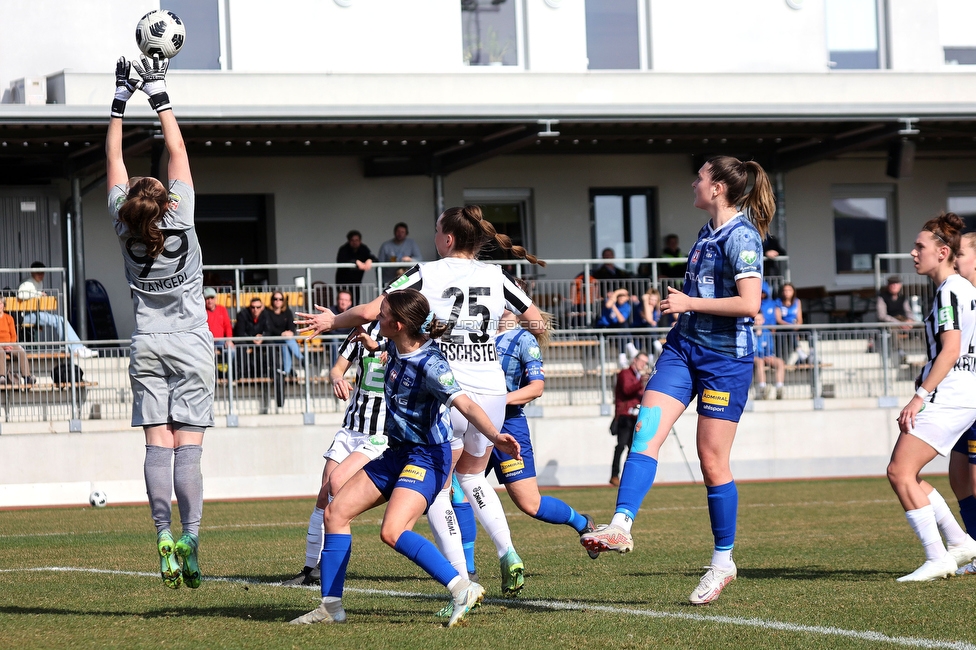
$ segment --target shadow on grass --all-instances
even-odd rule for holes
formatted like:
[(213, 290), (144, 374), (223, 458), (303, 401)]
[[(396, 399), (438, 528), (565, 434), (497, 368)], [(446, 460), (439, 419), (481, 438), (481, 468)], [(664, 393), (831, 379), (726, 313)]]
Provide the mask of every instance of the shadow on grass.
[[(814, 565), (802, 566), (754, 568), (738, 568), (737, 577), (752, 580), (771, 580), (780, 579), (816, 581), (820, 580), (850, 582), (848, 581), (887, 581), (904, 574), (904, 571), (896, 571), (872, 569), (837, 569)], [(705, 569), (693, 569), (684, 571), (634, 572), (624, 574), (633, 577), (663, 577), (676, 575), (699, 578), (703, 575)]]
[(170, 607), (157, 608), (141, 611), (95, 610), (49, 607), (9, 606), (0, 606), (0, 614), (21, 615), (86, 616), (106, 617), (110, 618), (131, 617), (144, 619), (171, 618), (186, 616), (213, 618), (233, 618), (269, 622), (287, 622), (307, 612), (293, 606), (272, 606), (266, 605), (244, 606)]

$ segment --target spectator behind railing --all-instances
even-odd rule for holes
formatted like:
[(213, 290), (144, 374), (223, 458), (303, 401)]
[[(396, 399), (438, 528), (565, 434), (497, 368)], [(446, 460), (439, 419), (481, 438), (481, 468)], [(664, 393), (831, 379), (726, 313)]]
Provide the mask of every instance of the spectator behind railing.
[(675, 262), (659, 265), (658, 272), (660, 277), (669, 278), (684, 278), (686, 257), (682, 252), (679, 246), (679, 239), (677, 234), (669, 234), (664, 239), (664, 247), (661, 253), (661, 257), (676, 258)]
[[(608, 261), (591, 272), (591, 277), (600, 280), (623, 280), (630, 279), (634, 277), (631, 273), (614, 265), (612, 262)], [(611, 260), (615, 259), (615, 254), (613, 248), (607, 247), (601, 252), (601, 258), (605, 260)], [(620, 285), (615, 286), (611, 285), (613, 289)]]
[[(399, 262), (414, 263), (422, 261), (420, 248), (413, 239), (407, 237), (409, 231), (406, 223), (401, 222), (394, 225), (394, 238), (383, 243), (377, 253), (381, 262)], [(395, 268), (383, 268), (383, 284), (387, 285), (399, 276)]]
[(347, 242), (338, 249), (336, 263), (355, 263), (356, 268), (342, 268), (336, 269), (335, 276), (336, 285), (348, 285), (351, 293), (355, 294), (356, 303), (360, 300), (359, 289), (358, 285), (362, 282), (364, 273), (371, 270), (373, 262), (379, 261), (378, 257), (373, 255), (369, 247), (362, 243), (362, 234), (357, 230), (350, 230), (347, 234)]
[[(790, 283), (785, 283), (780, 290), (780, 296), (775, 303), (775, 324), (780, 325), (803, 325), (803, 318), (801, 301), (796, 296), (795, 287)], [(789, 356), (790, 366), (794, 363), (806, 363), (811, 353), (808, 341), (800, 341), (797, 334), (787, 334), (788, 347), (794, 350)]]
[(765, 320), (762, 310), (755, 316), (753, 332), (756, 340), (755, 345), (754, 366), (757, 385), (755, 392), (755, 400), (769, 399), (771, 395), (767, 392), (766, 373), (766, 366), (774, 368), (775, 378), (775, 396), (777, 400), (783, 399), (783, 391), (785, 379), (785, 361), (776, 354), (774, 335), (770, 330), (764, 328)]
[[(263, 302), (259, 297), (253, 297), (248, 308), (239, 311), (234, 328), (234, 337), (239, 338), (251, 338), (248, 342), (260, 347), (263, 337), (270, 335), (270, 325)], [(260, 356), (259, 349), (248, 346), (242, 346), (242, 358), (237, 359), (241, 363), (240, 376), (255, 377), (266, 376), (271, 369), (265, 368), (265, 359)]]
[[(23, 319), (23, 323), (36, 325), (53, 330), (54, 336), (46, 337), (52, 340), (69, 342), (69, 349), (72, 354), (80, 358), (92, 358), (98, 356), (98, 352), (81, 344), (80, 339), (70, 323), (57, 314), (38, 309), (40, 310), (27, 312)], [(31, 277), (26, 280), (18, 287), (17, 296), (19, 300), (28, 300), (34, 298), (38, 298), (48, 295), (43, 289), (43, 281), (46, 274), (42, 271), (31, 272)], [(31, 268), (44, 268), (45, 264), (39, 261), (31, 263)]]
[(206, 287), (203, 293), (207, 311), (208, 327), (214, 338), (215, 351), (220, 352), (226, 351), (229, 363), (233, 363), (235, 356), (235, 349), (234, 342), (230, 338), (234, 335), (227, 309), (223, 306), (217, 304), (217, 291), (212, 287)]
[(300, 365), (304, 363), (304, 358), (297, 340), (295, 336), (297, 332), (293, 313), (287, 305), (284, 293), (280, 291), (273, 291), (271, 298), (271, 308), (265, 311), (268, 320), (269, 332), (271, 336), (284, 336), (284, 346), (282, 364), (282, 370), (285, 375), (290, 375), (293, 367), (293, 357), (298, 360)]
[(775, 258), (788, 254), (786, 250), (774, 235), (768, 234), (763, 242), (764, 262), (764, 276), (776, 276), (783, 275), (783, 271), (780, 267), (780, 262)]
[(629, 291), (625, 288), (620, 288), (610, 292), (607, 297), (604, 303), (601, 315), (596, 322), (596, 327), (607, 328), (621, 328), (630, 326), (632, 309)]
[[(37, 381), (31, 374), (29, 363), (24, 348), (17, 344), (17, 329), (12, 317), (5, 310), (5, 298), (0, 295), (0, 384), (16, 385), (20, 384), (22, 379), (24, 384), (33, 384)], [(8, 376), (6, 364), (6, 359), (8, 352), (11, 356), (11, 367), (14, 357), (17, 361), (19, 373), (15, 374), (11, 371)]]
[[(887, 278), (887, 287), (879, 293), (877, 300), (877, 317), (879, 322), (899, 322), (910, 323), (915, 321), (910, 299), (902, 291), (903, 287), (900, 276), (892, 275)], [(908, 325), (905, 329), (911, 329)]]

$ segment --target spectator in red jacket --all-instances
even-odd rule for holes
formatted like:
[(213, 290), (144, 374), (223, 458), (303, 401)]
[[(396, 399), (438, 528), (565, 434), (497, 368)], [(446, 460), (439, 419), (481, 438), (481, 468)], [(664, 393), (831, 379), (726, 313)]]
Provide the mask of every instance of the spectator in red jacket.
[(217, 292), (213, 287), (208, 287), (203, 290), (207, 312), (208, 326), (214, 338), (215, 350), (220, 351), (227, 350), (231, 361), (234, 357), (234, 342), (228, 339), (234, 335), (229, 315), (225, 307), (216, 303)]
[(646, 353), (640, 351), (632, 361), (629, 367), (622, 370), (618, 373), (614, 392), (615, 408), (615, 415), (611, 427), (611, 433), (617, 437), (617, 441), (612, 462), (610, 483), (615, 486), (619, 485), (619, 474), (620, 462), (623, 451), (631, 446), (638, 408), (642, 398), (646, 378), (644, 374), (648, 367), (649, 359)]
[(17, 344), (17, 329), (12, 317), (5, 310), (5, 299), (0, 295), (0, 384), (8, 383), (13, 384), (20, 383), (12, 371), (8, 377), (6, 365), (6, 357), (9, 352), (11, 359), (17, 359), (21, 378), (25, 384), (34, 384), (37, 380), (31, 375), (29, 365), (24, 348)]

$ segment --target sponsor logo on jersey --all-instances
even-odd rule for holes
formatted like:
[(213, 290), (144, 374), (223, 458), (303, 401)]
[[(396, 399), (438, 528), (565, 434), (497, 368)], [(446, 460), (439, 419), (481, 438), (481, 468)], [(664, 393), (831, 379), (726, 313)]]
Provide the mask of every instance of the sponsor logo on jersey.
[(411, 479), (419, 481), (424, 481), (427, 469), (411, 465), (406, 465), (401, 472), (398, 478), (405, 479)]
[(169, 195), (168, 209), (172, 211), (176, 211), (182, 198), (180, 195), (170, 190)]
[(405, 273), (398, 278), (390, 285), (390, 289), (396, 289), (401, 287), (407, 284), (410, 280)]
[(533, 359), (541, 359), (541, 352), (539, 348), (535, 346), (529, 348), (528, 355)]
[(953, 369), (972, 372), (976, 371), (976, 358), (969, 356), (961, 356), (954, 365)]
[(941, 326), (954, 322), (954, 310), (951, 305), (943, 307), (938, 310), (938, 324)]
[(502, 472), (505, 476), (521, 472), (525, 467), (523, 460), (512, 459), (504, 461), (499, 464)]
[(715, 391), (706, 388), (702, 393), (701, 399), (703, 404), (710, 404), (724, 407), (729, 405), (730, 399), (730, 392)]
[(382, 360), (375, 357), (368, 356), (362, 358), (362, 364), (363, 368), (360, 380), (360, 388), (366, 392), (383, 394), (384, 390), (384, 386), (385, 368)]
[(122, 194), (117, 197), (115, 201), (115, 211), (118, 212), (122, 205), (127, 199), (126, 195)]
[(697, 248), (693, 253), (691, 260), (691, 263), (695, 263), (698, 261), (700, 252)]
[(739, 255), (740, 260), (747, 265), (751, 265), (755, 264), (758, 259), (758, 253), (753, 250), (742, 250)]
[(391, 382), (395, 382), (398, 376), (398, 370), (395, 368), (390, 368), (388, 372), (388, 377)]
[(710, 275), (701, 275), (694, 273), (690, 271), (686, 271), (686, 278), (693, 282), (705, 285), (714, 285), (714, 277)]
[(438, 380), (441, 385), (449, 387), (455, 385), (456, 381), (452, 372), (448, 371), (438, 377)]

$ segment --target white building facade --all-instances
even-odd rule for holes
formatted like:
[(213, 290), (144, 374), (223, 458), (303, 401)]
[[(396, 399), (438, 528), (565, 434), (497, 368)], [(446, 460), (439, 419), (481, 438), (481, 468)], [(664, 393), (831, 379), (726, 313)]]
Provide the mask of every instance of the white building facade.
[[(542, 258), (592, 258), (608, 245), (621, 257), (656, 256), (664, 234), (677, 233), (686, 249), (705, 219), (692, 205), (690, 186), (697, 168), (709, 155), (726, 154), (759, 160), (775, 179), (782, 209), (774, 228), (788, 251), (794, 284), (834, 291), (871, 287), (874, 254), (907, 252), (923, 221), (950, 208), (976, 224), (976, 35), (976, 4), (963, 0), (286, 0), (272, 5), (254, 0), (191, 0), (152, 2), (125, 0), (0, 0), (0, 268), (26, 267), (35, 260), (71, 268), (75, 295), (85, 277), (101, 280), (110, 295), (120, 336), (128, 336), (133, 326), (117, 245), (105, 208), (104, 164), (101, 153), (118, 55), (135, 56), (134, 27), (141, 14), (161, 6), (184, 17), (188, 45), (173, 62), (167, 85), (186, 137), (198, 197), (198, 218), (206, 264), (331, 262), (353, 227), (374, 251), (405, 220), (427, 257), (433, 259), (432, 224), (440, 205), (482, 202), (510, 234)], [(134, 98), (125, 118), (129, 172), (143, 174), (162, 169), (154, 115), (141, 98)], [(578, 270), (565, 267), (543, 272), (570, 278)]]

